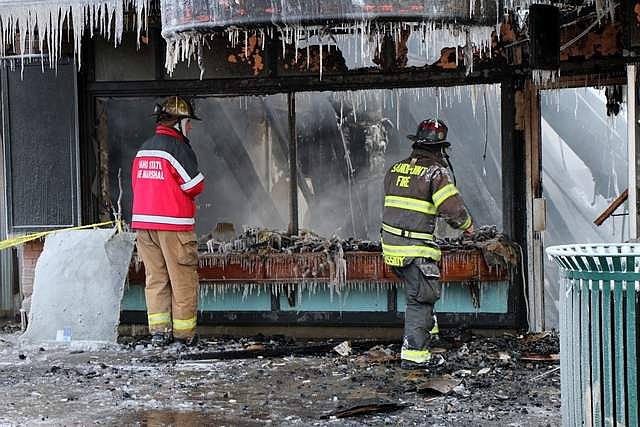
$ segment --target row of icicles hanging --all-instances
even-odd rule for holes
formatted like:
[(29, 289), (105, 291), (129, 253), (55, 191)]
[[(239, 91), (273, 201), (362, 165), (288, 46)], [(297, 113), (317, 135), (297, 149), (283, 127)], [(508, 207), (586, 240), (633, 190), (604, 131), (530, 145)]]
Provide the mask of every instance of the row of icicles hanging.
[[(146, 29), (150, 0), (63, 0), (56, 2), (13, 2), (2, 6), (0, 10), (0, 58), (7, 59), (9, 52), (12, 59), (19, 59), (23, 65), (25, 59), (36, 57), (46, 59), (53, 68), (61, 55), (63, 39), (73, 40), (73, 47), (78, 67), (81, 66), (81, 41), (86, 32), (91, 36), (98, 34), (107, 39), (111, 39), (116, 46), (121, 42), (125, 24), (126, 11), (135, 11), (135, 27), (138, 42), (142, 30)], [(396, 44), (400, 42), (402, 31), (409, 30), (422, 37), (421, 49), (434, 51), (451, 46), (461, 46), (467, 49), (466, 56), (474, 48), (481, 53), (490, 53), (492, 26), (462, 26), (444, 23), (425, 22), (419, 23), (373, 23), (369, 21), (338, 24), (335, 29), (344, 34), (351, 34), (353, 42), (359, 44), (361, 54), (372, 56), (380, 53), (384, 34), (391, 34)], [(170, 74), (179, 61), (188, 61), (194, 59), (203, 67), (202, 57), (204, 38), (203, 33), (185, 32), (181, 33), (164, 34), (167, 39), (166, 67)], [(332, 34), (325, 27), (313, 26), (277, 26), (283, 45), (288, 43), (298, 48), (306, 45), (307, 49), (310, 40), (315, 39), (321, 47), (320, 54), (324, 51), (321, 46), (333, 46), (336, 39), (347, 36)], [(233, 27), (224, 30), (231, 41), (247, 40), (248, 31)], [(266, 36), (273, 36), (273, 28), (257, 30), (263, 42)], [(467, 69), (471, 71), (472, 63), (467, 60)], [(12, 46), (12, 50), (7, 53), (6, 46)], [(323, 67), (320, 59), (320, 76)]]
[[(135, 12), (135, 28), (138, 42), (142, 30), (146, 28), (150, 0), (102, 0), (98, 1), (78, 0), (62, 0), (53, 2), (37, 2), (17, 1), (3, 5), (0, 9), (0, 60), (19, 60), (24, 67), (24, 61), (32, 58), (47, 59), (51, 68), (55, 68), (61, 55), (63, 38), (72, 39), (77, 67), (81, 68), (81, 41), (87, 30), (92, 38), (96, 33), (107, 39), (112, 39), (116, 46), (120, 44), (125, 27), (125, 12), (129, 9)], [(12, 46), (11, 56), (6, 50), (6, 46)]]

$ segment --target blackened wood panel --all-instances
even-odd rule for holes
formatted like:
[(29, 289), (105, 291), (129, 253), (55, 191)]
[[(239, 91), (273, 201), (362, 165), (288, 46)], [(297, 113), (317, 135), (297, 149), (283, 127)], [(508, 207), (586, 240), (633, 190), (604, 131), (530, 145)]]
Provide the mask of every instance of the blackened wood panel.
[(15, 70), (5, 70), (3, 80), (3, 117), (5, 141), (5, 164), (7, 176), (8, 215), (9, 229), (13, 232), (29, 231), (73, 225), (77, 224), (78, 197), (77, 162), (78, 143), (77, 136), (77, 102), (75, 64), (58, 64), (57, 70), (51, 70), (46, 64), (43, 71), (39, 64), (25, 65), (22, 75), (19, 65)]

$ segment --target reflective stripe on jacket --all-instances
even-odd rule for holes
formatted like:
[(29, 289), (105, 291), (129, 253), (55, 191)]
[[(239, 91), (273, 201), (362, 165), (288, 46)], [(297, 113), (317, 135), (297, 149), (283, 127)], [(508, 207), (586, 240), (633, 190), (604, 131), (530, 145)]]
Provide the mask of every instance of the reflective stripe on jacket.
[(198, 170), (196, 155), (186, 139), (175, 129), (160, 125), (156, 129), (156, 135), (144, 143), (133, 160), (132, 171), (133, 203), (132, 218), (132, 228), (139, 229), (174, 231), (190, 231), (194, 229), (195, 219), (195, 197), (204, 189), (204, 177)]
[(394, 266), (405, 266), (414, 258), (420, 257), (439, 261), (441, 254), (433, 238), (437, 216), (443, 217), (453, 228), (467, 230), (472, 224), (472, 220), (456, 187), (451, 181), (443, 159), (440, 153), (427, 150), (415, 149), (409, 158), (399, 162), (392, 166), (385, 176), (385, 194), (382, 230), (382, 246), (385, 263)]

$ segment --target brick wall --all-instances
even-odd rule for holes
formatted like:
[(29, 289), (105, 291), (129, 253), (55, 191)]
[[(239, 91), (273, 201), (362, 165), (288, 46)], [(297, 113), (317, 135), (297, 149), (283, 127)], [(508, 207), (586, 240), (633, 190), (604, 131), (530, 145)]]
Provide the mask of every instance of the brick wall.
[[(38, 259), (43, 250), (44, 240), (35, 240), (24, 244), (19, 251), (20, 288), (21, 293), (23, 297), (23, 305), (25, 300), (28, 300), (30, 306), (30, 298), (33, 292), (33, 288), (35, 272), (35, 267)], [(29, 307), (22, 307), (24, 308), (29, 309)]]

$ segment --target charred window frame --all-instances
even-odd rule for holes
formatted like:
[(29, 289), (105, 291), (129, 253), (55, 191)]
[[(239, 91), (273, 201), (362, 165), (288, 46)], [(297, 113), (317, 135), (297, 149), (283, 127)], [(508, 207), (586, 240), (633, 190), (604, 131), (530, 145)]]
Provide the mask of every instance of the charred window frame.
[(190, 80), (169, 79), (164, 70), (165, 42), (161, 39), (159, 27), (151, 25), (148, 36), (163, 41), (151, 43), (156, 52), (152, 55), (155, 63), (155, 80), (139, 81), (97, 81), (95, 77), (96, 52), (94, 40), (87, 38), (83, 43), (83, 66), (80, 72), (81, 142), (82, 194), (89, 197), (83, 198), (83, 218), (85, 222), (98, 220), (101, 209), (95, 194), (95, 180), (99, 175), (99, 162), (95, 153), (96, 113), (95, 108), (97, 97), (160, 97), (178, 94), (185, 96), (204, 96), (223, 97), (284, 94), (294, 92), (337, 91), (377, 89), (414, 88), (479, 84), (499, 84), (510, 73), (505, 63), (478, 64), (473, 73), (467, 75), (465, 70), (397, 69), (392, 74), (379, 70), (354, 70), (341, 73), (323, 75), (322, 79), (314, 73), (307, 75), (279, 75), (278, 69), (282, 59), (282, 43), (273, 37), (265, 40), (265, 56), (266, 72), (258, 77), (242, 77), (224, 76), (218, 79)]
[[(356, 70), (332, 75), (324, 75), (321, 81), (317, 75), (279, 76), (276, 68), (281, 59), (277, 46), (282, 44), (266, 41), (275, 46), (265, 61), (269, 69), (265, 76), (259, 77), (225, 78), (201, 80), (178, 80), (166, 79), (161, 60), (157, 60), (156, 79), (152, 81), (95, 81), (93, 74), (94, 54), (89, 41), (83, 51), (86, 56), (81, 70), (83, 123), (81, 130), (83, 137), (83, 195), (91, 194), (91, 183), (98, 166), (90, 141), (95, 135), (96, 116), (95, 111), (96, 100), (100, 97), (162, 97), (176, 94), (220, 97), (280, 94), (294, 92), (336, 91), (376, 89), (413, 88), (482, 84), (501, 84), (502, 126), (502, 169), (503, 229), (526, 250), (526, 209), (523, 171), (522, 131), (515, 129), (515, 92), (522, 77), (518, 78), (505, 64), (478, 64), (471, 75), (466, 75), (465, 70), (398, 69), (393, 72)], [(522, 326), (523, 286), (518, 276), (509, 288), (508, 313), (503, 315), (482, 314), (470, 323), (477, 326)], [(264, 313), (246, 314), (248, 322), (273, 318), (273, 312), (278, 313), (278, 319), (297, 324), (297, 317), (279, 310), (276, 303), (272, 305), (272, 312)], [(389, 309), (383, 322), (392, 326), (401, 323), (402, 316), (397, 313), (397, 293), (389, 289)], [(98, 219), (99, 207), (95, 201), (84, 204), (85, 221)], [(337, 317), (333, 320), (325, 313), (316, 324), (344, 324), (344, 319)], [(469, 320), (462, 315), (448, 315), (453, 324), (469, 324)], [(370, 323), (370, 315), (354, 313), (352, 322)], [(229, 320), (233, 315), (211, 313), (209, 321)], [(163, 58), (164, 45), (157, 43), (155, 58)], [(584, 73), (584, 69), (574, 68), (573, 73)], [(509, 98), (505, 98), (506, 92), (510, 93)], [(130, 313), (134, 318), (138, 313)]]

